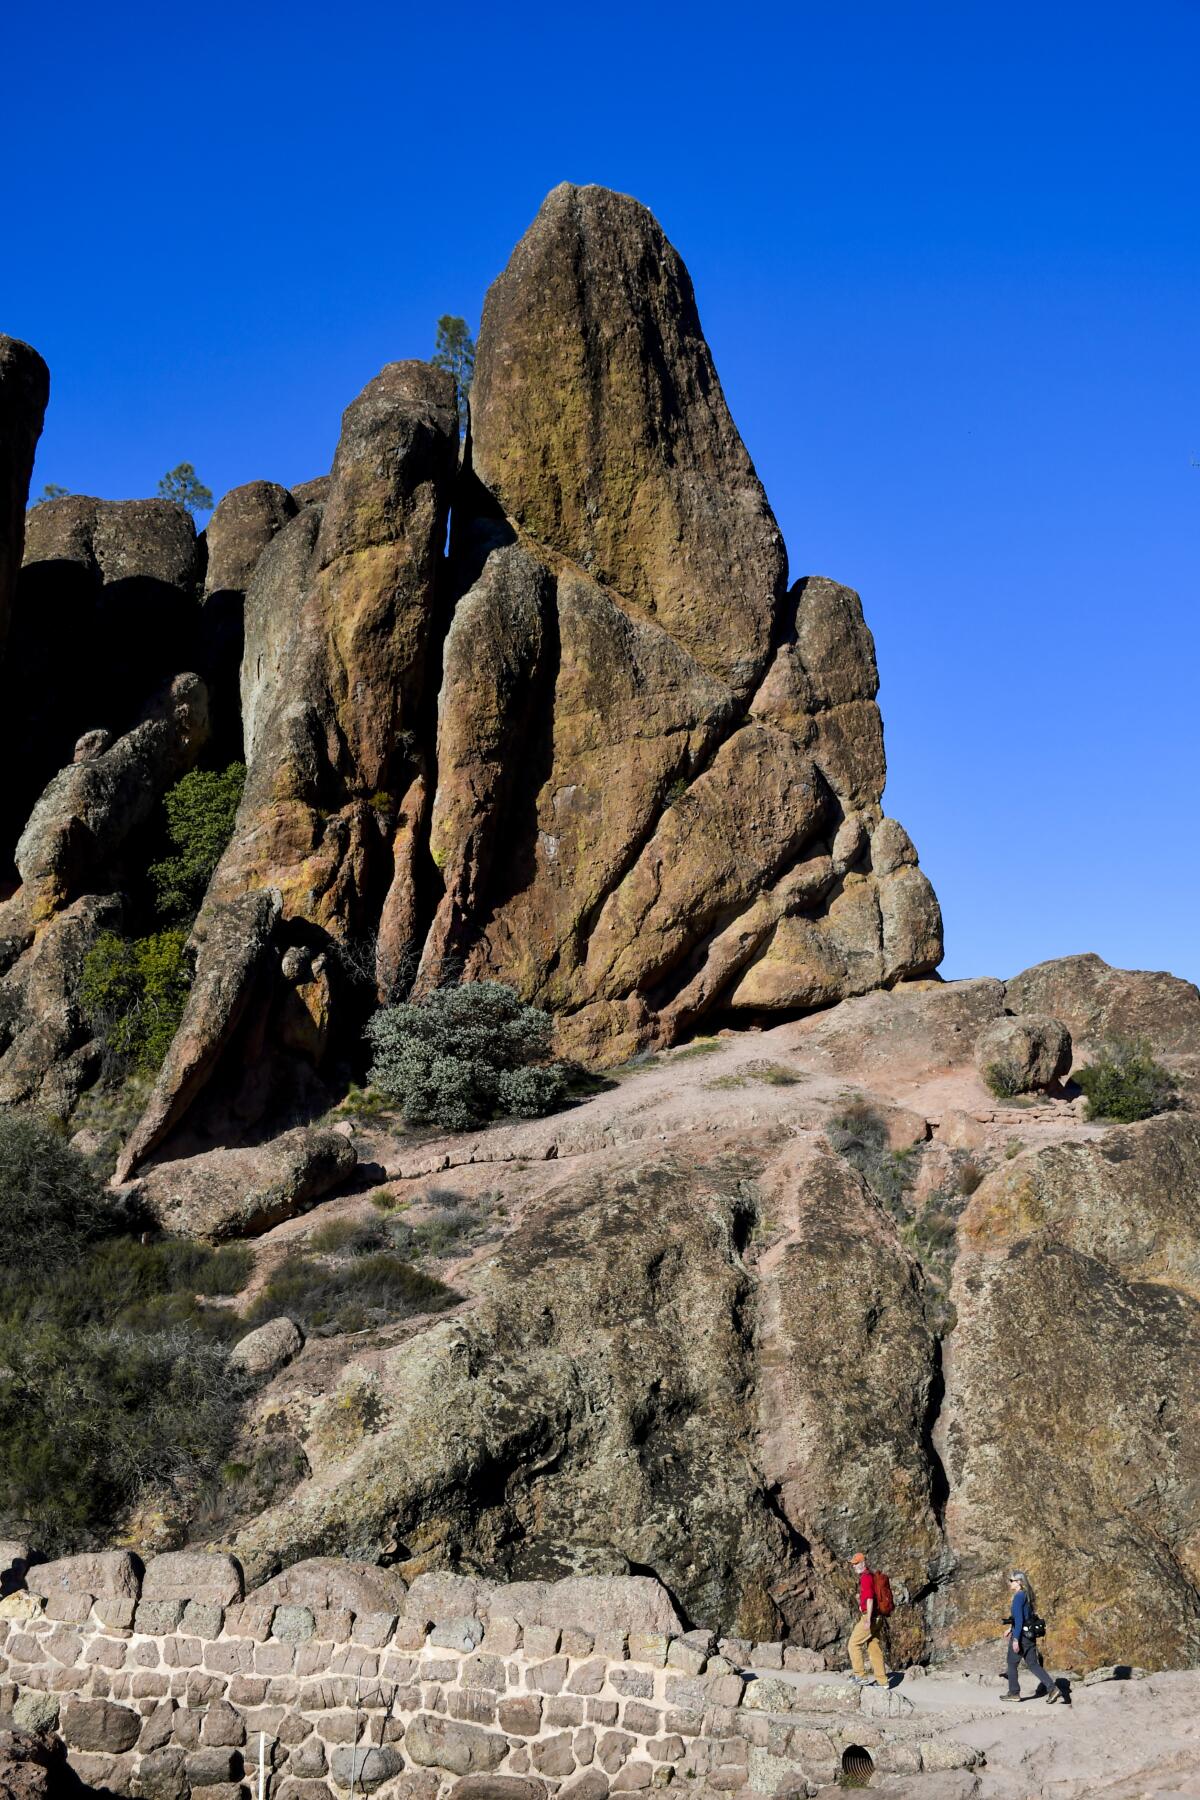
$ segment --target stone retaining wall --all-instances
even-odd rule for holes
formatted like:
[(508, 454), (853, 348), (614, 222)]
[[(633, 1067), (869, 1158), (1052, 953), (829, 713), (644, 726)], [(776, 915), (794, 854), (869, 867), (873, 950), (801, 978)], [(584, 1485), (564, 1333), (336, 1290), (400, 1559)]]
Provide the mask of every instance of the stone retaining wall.
[[(244, 1598), (240, 1567), (229, 1557), (185, 1552), (159, 1556), (145, 1567), (124, 1552), (71, 1558), (27, 1569), (23, 1585), (0, 1600), (0, 1711), (25, 1728), (50, 1728), (63, 1739), (71, 1765), (88, 1786), (160, 1800), (248, 1800), (256, 1787), (262, 1733), (270, 1800), (317, 1800), (380, 1791), (382, 1800), (605, 1800), (608, 1795), (676, 1785), (718, 1793), (805, 1793), (836, 1777), (846, 1745), (868, 1745), (880, 1768), (959, 1767), (973, 1753), (918, 1741), (899, 1694), (872, 1696), (882, 1722), (863, 1717), (860, 1690), (833, 1682), (802, 1690), (768, 1674), (746, 1682), (742, 1669), (820, 1664), (812, 1653), (657, 1628), (626, 1629), (609, 1622), (631, 1582), (600, 1582), (594, 1605), (586, 1582), (492, 1589), (442, 1576), (391, 1584), (394, 1610), (364, 1610), (270, 1598), (271, 1589), (288, 1593), (287, 1576)], [(375, 1603), (371, 1573), (340, 1585), (325, 1564), (312, 1564), (321, 1571), (319, 1599)], [(437, 1603), (483, 1599), (489, 1606), (439, 1617)], [(566, 1604), (584, 1616), (585, 1623), (543, 1622)]]

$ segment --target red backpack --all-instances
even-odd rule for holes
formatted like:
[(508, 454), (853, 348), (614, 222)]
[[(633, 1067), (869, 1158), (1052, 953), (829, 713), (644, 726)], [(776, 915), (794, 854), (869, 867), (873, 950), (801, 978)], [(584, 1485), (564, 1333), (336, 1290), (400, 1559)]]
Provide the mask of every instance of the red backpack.
[(880, 1617), (887, 1617), (894, 1612), (895, 1603), (889, 1578), (886, 1573), (874, 1570), (873, 1575), (875, 1595), (875, 1608)]

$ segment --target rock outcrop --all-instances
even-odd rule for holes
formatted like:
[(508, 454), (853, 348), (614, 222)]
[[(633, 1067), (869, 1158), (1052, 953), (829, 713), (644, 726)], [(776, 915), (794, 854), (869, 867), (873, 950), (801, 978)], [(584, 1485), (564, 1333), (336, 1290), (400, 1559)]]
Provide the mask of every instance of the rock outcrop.
[[(856, 594), (820, 577), (789, 584), (783, 538), (722, 394), (685, 267), (649, 212), (628, 196), (564, 185), (549, 196), (486, 299), (463, 456), (452, 379), (422, 363), (391, 364), (347, 410), (332, 473), (291, 492), (261, 480), (226, 495), (199, 544), (185, 512), (165, 502), (54, 501), (32, 516), (16, 615), (26, 666), (36, 669), (66, 633), (78, 650), (62, 683), (62, 717), (37, 714), (39, 682), (14, 711), (44, 785), (82, 734), (126, 732), (158, 679), (196, 668), (209, 686), (212, 759), (247, 761), (245, 796), (193, 940), (197, 979), (177, 1045), (121, 1163), (125, 1176), (179, 1128), (203, 1092), (199, 1140), (221, 1141), (227, 1119), (262, 1120), (335, 1048), (356, 1057), (370, 1006), (455, 975), (503, 980), (555, 1014), (561, 1050), (604, 1064), (676, 1039), (714, 1011), (756, 1016), (800, 1011), (928, 972), (941, 958), (941, 915), (906, 833), (881, 813), (885, 768), (873, 644)], [(269, 954), (230, 959), (210, 921), (275, 891)], [(113, 671), (112, 644), (139, 644), (135, 667)]]
[(17, 578), (22, 559), (25, 530), (25, 512), (36, 448), (49, 395), (49, 372), (43, 360), (32, 347), (19, 340), (0, 333), (0, 658), (4, 650)]
[(243, 1148), (223, 1148), (154, 1163), (134, 1186), (140, 1202), (161, 1227), (172, 1234), (217, 1242), (232, 1238), (255, 1236), (309, 1208), (352, 1175), (357, 1159), (353, 1144), (333, 1130), (300, 1127), (267, 1142)]

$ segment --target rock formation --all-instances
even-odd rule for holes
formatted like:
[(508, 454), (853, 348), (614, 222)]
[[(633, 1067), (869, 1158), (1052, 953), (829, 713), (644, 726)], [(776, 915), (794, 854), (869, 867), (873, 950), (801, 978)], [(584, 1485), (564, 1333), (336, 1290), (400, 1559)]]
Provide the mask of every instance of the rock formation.
[[(308, 1061), (358, 1032), (368, 996), (352, 974), (372, 962), (378, 999), (458, 973), (505, 980), (556, 1015), (562, 1049), (603, 1063), (678, 1037), (708, 1012), (794, 1012), (928, 971), (941, 958), (940, 914), (906, 833), (882, 814), (884, 764), (873, 647), (855, 594), (821, 578), (788, 585), (781, 534), (723, 399), (683, 264), (643, 206), (602, 189), (560, 187), (548, 199), (488, 297), (481, 332), (465, 467), (459, 472), (452, 384), (423, 364), (392, 365), (348, 409), (332, 474), (303, 506), (264, 482), (231, 494), (213, 516), (204, 607), (245, 596), (240, 718), (249, 779), (233, 839), (214, 877), (204, 915), (273, 887), (280, 897), (276, 942), (324, 969), (309, 999)], [(235, 1028), (277, 1041), (263, 1017), (286, 998), (268, 979), (249, 1008), (232, 974), (213, 975), (221, 933), (196, 936), (197, 983), (180, 1033), (201, 1055), (171, 1056), (121, 1169), (128, 1173), (179, 1124), (209, 1077), (232, 1065)], [(452, 505), (453, 554), (440, 555)]]

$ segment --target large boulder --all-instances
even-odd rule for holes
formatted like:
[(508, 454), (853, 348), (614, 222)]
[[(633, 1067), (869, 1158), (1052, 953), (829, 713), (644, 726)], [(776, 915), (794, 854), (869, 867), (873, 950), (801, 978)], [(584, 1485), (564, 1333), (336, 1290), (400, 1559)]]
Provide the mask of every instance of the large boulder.
[[(671, 1040), (714, 1004), (797, 1009), (929, 970), (941, 957), (940, 913), (910, 845), (903, 867), (875, 868), (867, 850), (885, 779), (874, 650), (856, 594), (815, 577), (785, 592), (785, 557), (777, 526), (724, 402), (682, 263), (645, 207), (601, 188), (561, 186), (550, 195), (486, 301), (472, 394), (472, 480), (486, 488), (471, 537), (469, 481), (458, 509), (460, 564), (473, 578), (446, 640), (430, 842), (442, 894), (424, 949), (423, 976), (434, 981), (449, 957), (475, 975), (502, 979), (559, 1014), (563, 1045), (585, 1056), (614, 1061), (656, 1034)], [(834, 877), (829, 845), (851, 818), (861, 885), (821, 936)]]
[(0, 1105), (30, 1105), (65, 1119), (85, 1088), (92, 1084), (100, 1070), (104, 1054), (80, 997), (85, 958), (103, 934), (121, 930), (125, 910), (118, 895), (87, 895), (65, 907), (34, 936), (17, 907), (9, 925), (16, 934), (5, 939), (2, 948), (13, 959), (0, 982)]
[(43, 359), (29, 344), (0, 333), (0, 656), (4, 650), (17, 576), (22, 560), (27, 498), (36, 448), (49, 396), (49, 372)]
[(1072, 1047), (1070, 1033), (1060, 1020), (1039, 1014), (1022, 1014), (995, 1019), (976, 1040), (974, 1054), (976, 1066), (987, 1085), (999, 1096), (1015, 1095), (1048, 1088), (1066, 1074), (1071, 1065)]
[(1106, 1038), (1146, 1039), (1155, 1054), (1194, 1068), (1200, 1063), (1200, 993), (1195, 984), (1165, 972), (1117, 969), (1093, 954), (1059, 958), (1031, 967), (1006, 983), (1005, 1003), (1010, 1012), (1049, 1015), (1065, 1024), (1074, 1042), (1077, 1062), (1094, 1052)]
[(336, 1131), (299, 1126), (271, 1140), (244, 1148), (220, 1148), (147, 1165), (134, 1186), (140, 1202), (165, 1231), (210, 1241), (257, 1235), (305, 1211), (351, 1176), (358, 1160), (353, 1143)]

